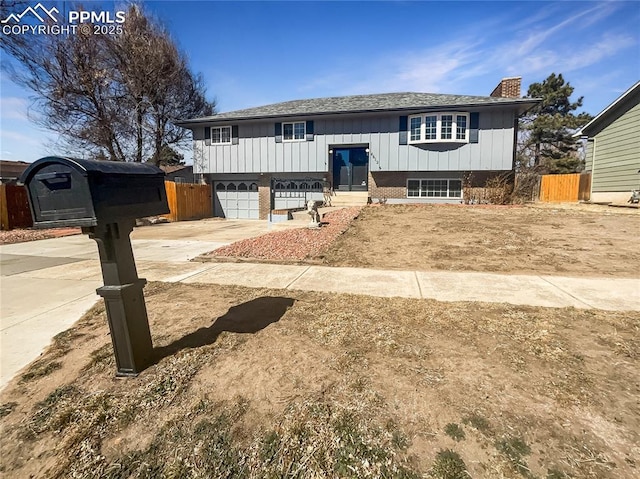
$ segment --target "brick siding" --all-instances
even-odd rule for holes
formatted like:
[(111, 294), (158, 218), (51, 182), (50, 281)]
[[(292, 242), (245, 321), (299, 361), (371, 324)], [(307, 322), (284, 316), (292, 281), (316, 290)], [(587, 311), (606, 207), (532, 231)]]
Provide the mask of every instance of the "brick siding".
[(380, 199), (391, 198), (406, 198), (407, 192), (406, 188), (407, 172), (369, 172), (369, 194), (370, 198)]
[(269, 218), (270, 208), (270, 191), (271, 175), (260, 175), (258, 181), (258, 190), (259, 212), (259, 219), (265, 220)]
[[(407, 199), (407, 178), (438, 178), (438, 176), (430, 176), (428, 172), (415, 172), (411, 173), (407, 172), (369, 172), (369, 197), (375, 201), (387, 199)], [(451, 172), (451, 178), (460, 177), (465, 187), (480, 188), (484, 187), (487, 181), (494, 177), (507, 174), (508, 181), (513, 181), (513, 172), (495, 171), (475, 171), (471, 174), (463, 172)]]

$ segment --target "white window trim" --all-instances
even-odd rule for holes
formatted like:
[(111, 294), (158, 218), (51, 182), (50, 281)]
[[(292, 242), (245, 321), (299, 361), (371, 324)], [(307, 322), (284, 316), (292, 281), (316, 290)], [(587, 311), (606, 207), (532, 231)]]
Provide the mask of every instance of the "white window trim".
[[(423, 199), (462, 199), (464, 194), (464, 186), (462, 183), (462, 179), (458, 178), (408, 178), (406, 182), (406, 197), (410, 199), (420, 198)], [(447, 181), (447, 196), (422, 196), (422, 190), (423, 192), (422, 184), (423, 180), (425, 182), (430, 180)], [(461, 183), (460, 196), (451, 196), (450, 193), (451, 190), (450, 185), (450, 181), (460, 181)], [(409, 196), (409, 181), (418, 181), (419, 183), (418, 196)]]
[[(211, 145), (231, 145), (232, 143), (232, 129), (231, 125), (224, 125), (222, 126), (218, 126), (210, 127), (210, 135)], [(218, 129), (221, 130), (220, 133), (220, 138), (222, 138), (222, 129), (228, 129), (229, 131), (229, 141), (227, 142), (214, 142), (214, 138), (213, 131), (214, 129)]]
[[(408, 123), (409, 128), (408, 135), (408, 143), (411, 144), (434, 143), (469, 143), (469, 136), (470, 114), (466, 112), (444, 111), (440, 112), (432, 112), (417, 114), (409, 116)], [(453, 119), (452, 128), (452, 139), (441, 139), (441, 133), (442, 123), (441, 119), (443, 115), (451, 115)], [(436, 116), (436, 139), (426, 139), (426, 131), (425, 118), (428, 116)], [(465, 139), (457, 139), (457, 116), (463, 116), (466, 118)], [(420, 135), (420, 140), (412, 140), (411, 121), (414, 118), (421, 118)]]
[[(296, 121), (294, 122), (283, 122), (282, 125), (282, 141), (285, 142), (299, 142), (306, 141), (306, 122), (304, 121)], [(284, 134), (285, 125), (292, 125), (294, 138), (290, 139), (285, 139)], [(297, 124), (302, 124), (303, 126), (303, 133), (302, 138), (295, 139), (295, 125)]]

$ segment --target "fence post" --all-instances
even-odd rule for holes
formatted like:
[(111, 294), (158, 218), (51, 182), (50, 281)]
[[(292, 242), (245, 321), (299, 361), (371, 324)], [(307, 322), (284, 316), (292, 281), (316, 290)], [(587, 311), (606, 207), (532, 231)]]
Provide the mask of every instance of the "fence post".
[(8, 217), (8, 208), (6, 188), (6, 184), (0, 184), (0, 226), (2, 230), (10, 230), (9, 224)]
[(582, 173), (580, 177), (579, 196), (579, 201), (590, 201), (591, 182), (592, 180), (591, 173)]
[(275, 207), (275, 179), (271, 176), (270, 183), (270, 198), (269, 219), (269, 223), (272, 223), (272, 214)]

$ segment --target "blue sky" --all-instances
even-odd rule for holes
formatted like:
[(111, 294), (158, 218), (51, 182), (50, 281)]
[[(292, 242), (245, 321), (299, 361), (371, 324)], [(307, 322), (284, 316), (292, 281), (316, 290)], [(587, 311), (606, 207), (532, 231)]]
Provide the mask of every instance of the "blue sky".
[[(217, 100), (219, 112), (302, 98), (402, 91), (488, 95), (503, 76), (523, 76), (523, 95), (530, 83), (543, 81), (551, 72), (561, 73), (575, 88), (574, 98), (584, 96), (584, 111), (596, 115), (640, 78), (640, 2), (585, 2), (575, 1), (553, 2), (470, 2), (334, 1), (252, 2), (174, 1), (144, 1), (147, 11), (165, 24), (178, 45), (187, 54), (193, 71), (202, 73), (210, 97)], [(2, 159), (32, 161), (48, 154), (65, 154), (55, 146), (56, 136), (40, 130), (28, 119), (30, 93), (12, 83), (3, 72), (0, 82), (0, 147)], [(117, 9), (112, 2), (85, 2), (88, 9)]]

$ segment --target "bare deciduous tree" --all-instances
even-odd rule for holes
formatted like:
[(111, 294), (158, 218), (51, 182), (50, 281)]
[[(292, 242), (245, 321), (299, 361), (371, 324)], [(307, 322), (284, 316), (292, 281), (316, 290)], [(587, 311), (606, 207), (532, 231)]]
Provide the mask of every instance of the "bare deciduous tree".
[[(59, 133), (67, 147), (95, 158), (123, 161), (150, 161), (159, 164), (165, 160), (168, 152), (184, 144), (190, 132), (174, 125), (171, 120), (213, 114), (215, 103), (206, 100), (205, 90), (201, 77), (191, 72), (185, 57), (176, 47), (167, 31), (145, 14), (139, 6), (133, 5), (128, 8), (121, 33), (110, 35), (85, 35), (80, 33), (67, 35), (16, 35), (4, 37), (0, 47), (16, 60), (16, 65), (2, 63), (14, 80), (33, 91), (38, 120), (45, 128)], [(18, 10), (24, 5), (20, 2), (11, 5), (3, 0), (2, 13)]]

